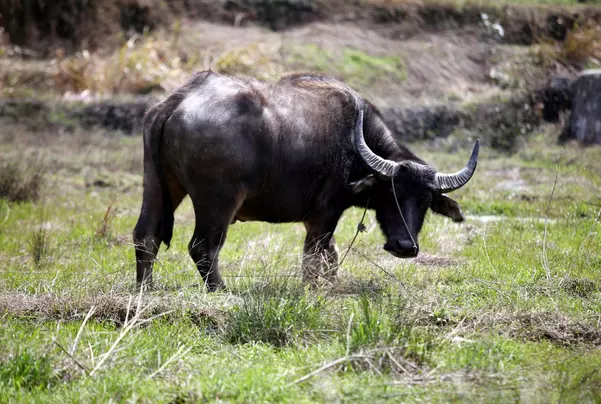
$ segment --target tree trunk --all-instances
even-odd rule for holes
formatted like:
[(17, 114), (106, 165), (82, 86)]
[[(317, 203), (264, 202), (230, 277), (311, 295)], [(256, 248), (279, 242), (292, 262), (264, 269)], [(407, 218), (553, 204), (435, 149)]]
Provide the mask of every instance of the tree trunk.
[(570, 117), (567, 121), (559, 140), (563, 142), (574, 139), (585, 145), (596, 144), (601, 144), (601, 69), (599, 70), (590, 70), (584, 72), (573, 81), (571, 88), (571, 101), (572, 111)]

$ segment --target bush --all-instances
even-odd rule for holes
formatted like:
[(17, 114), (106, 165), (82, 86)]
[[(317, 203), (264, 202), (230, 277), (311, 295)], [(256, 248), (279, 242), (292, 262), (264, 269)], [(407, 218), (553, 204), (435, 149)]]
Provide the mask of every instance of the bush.
[(0, 164), (0, 198), (6, 199), (12, 202), (23, 202), (30, 201), (34, 202), (39, 199), (46, 181), (46, 173), (45, 168), (39, 161), (30, 161), (23, 164), (16, 161), (9, 161)]

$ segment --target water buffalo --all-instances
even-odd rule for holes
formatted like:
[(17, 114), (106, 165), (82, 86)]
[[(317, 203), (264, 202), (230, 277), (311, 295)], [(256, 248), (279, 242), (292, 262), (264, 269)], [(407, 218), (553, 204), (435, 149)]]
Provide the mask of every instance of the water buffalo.
[(161, 243), (170, 244), (174, 222), (174, 211), (186, 195), (190, 196), (196, 216), (194, 234), (189, 244), (189, 252), (210, 292), (224, 286), (218, 268), (218, 254), (225, 240), (228, 226), (235, 221), (302, 222), (306, 229), (302, 267), (304, 282), (315, 283), (320, 276), (332, 281), (337, 274), (338, 254), (333, 234), (343, 211), (353, 206), (373, 209), (386, 240), (384, 249), (397, 257), (415, 257), (418, 253), (417, 239), (428, 208), (457, 222), (464, 220), (458, 203), (443, 194), (459, 188), (468, 182), (476, 169), (479, 145), (477, 141), (467, 166), (455, 174), (441, 174), (394, 140), (376, 108), (356, 92), (341, 82), (321, 75), (297, 73), (284, 76), (276, 83), (266, 83), (247, 78), (236, 78), (205, 71), (194, 75), (185, 84), (148, 111), (144, 122), (144, 187), (141, 213), (133, 234), (136, 252), (138, 285), (142, 285), (152, 281), (152, 265)]

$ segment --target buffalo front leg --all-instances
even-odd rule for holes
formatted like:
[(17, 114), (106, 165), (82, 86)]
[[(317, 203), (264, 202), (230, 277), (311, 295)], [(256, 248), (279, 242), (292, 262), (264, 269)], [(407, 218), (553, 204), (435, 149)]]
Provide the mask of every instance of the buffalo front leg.
[(307, 233), (304, 244), (302, 270), (303, 268), (303, 281), (312, 285), (315, 285), (319, 276), (331, 282), (336, 279), (338, 271), (338, 251), (333, 234), (338, 219), (327, 222), (305, 222)]
[(202, 277), (208, 291), (212, 292), (225, 287), (219, 271), (218, 258), (219, 252), (225, 241), (227, 230), (202, 231), (196, 230), (194, 236), (189, 244), (189, 253)]
[(324, 257), (322, 266), (323, 274), (324, 278), (330, 282), (334, 282), (337, 278), (339, 265), (339, 250), (334, 237), (332, 237), (326, 249), (324, 249), (323, 254)]

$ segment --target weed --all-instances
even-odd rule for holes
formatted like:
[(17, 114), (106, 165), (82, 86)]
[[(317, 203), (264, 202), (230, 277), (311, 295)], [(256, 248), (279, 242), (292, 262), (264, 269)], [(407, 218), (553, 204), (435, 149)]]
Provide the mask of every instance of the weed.
[[(0, 199), (0, 235), (2, 232), (5, 224), (8, 220), (10, 212), (10, 209), (5, 199)], [(2, 212), (6, 209), (6, 213)]]
[(41, 265), (45, 260), (49, 258), (51, 247), (50, 248), (51, 237), (50, 239), (51, 231), (42, 225), (32, 232), (31, 237), (29, 241), (29, 250), (32, 258), (36, 267)]
[(114, 215), (111, 211), (115, 200), (113, 200), (107, 208), (105, 213), (100, 227), (96, 233), (97, 237), (103, 239), (107, 239), (109, 235), (110, 229), (110, 225)]
[(0, 168), (0, 197), (12, 202), (25, 202), (30, 201), (34, 202), (38, 200), (43, 190), (46, 180), (46, 170), (43, 164), (38, 160), (28, 159), (23, 164), (15, 160), (1, 163)]
[(373, 300), (364, 295), (359, 298), (358, 304), (354, 314), (354, 319), (351, 323), (349, 338), (347, 342), (349, 352), (353, 353), (366, 348), (371, 348), (398, 343), (411, 334), (411, 327), (405, 325), (400, 321), (399, 314), (403, 309), (404, 302), (388, 297), (379, 297)]
[(242, 302), (233, 308), (225, 332), (226, 340), (232, 343), (266, 342), (279, 348), (296, 342), (308, 341), (319, 336), (323, 331), (326, 302), (324, 298), (307, 291), (301, 284), (288, 280), (279, 280), (275, 279), (268, 282), (245, 294), (242, 298)]
[(576, 296), (585, 298), (597, 293), (601, 290), (601, 282), (585, 278), (574, 278), (566, 277), (559, 282), (559, 287), (564, 290), (568, 293)]
[(365, 295), (360, 297), (355, 310), (349, 319), (346, 338), (347, 357), (354, 360), (349, 361), (350, 369), (357, 371), (371, 369), (377, 372), (389, 372), (408, 375), (415, 375), (421, 373), (431, 357), (435, 346), (433, 338), (425, 333), (418, 333), (403, 313), (407, 302), (402, 298), (385, 294), (372, 300)]
[(36, 269), (59, 258), (64, 251), (63, 246), (64, 240), (59, 240), (54, 232), (51, 224), (47, 220), (47, 215), (45, 207), (41, 207), (37, 221), (28, 241), (28, 249)]

